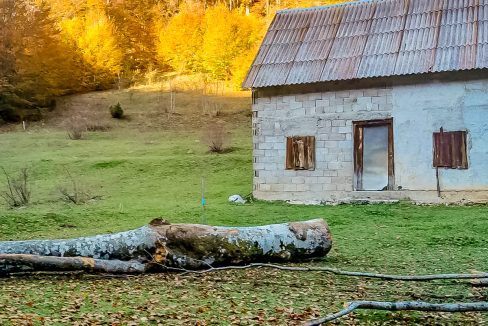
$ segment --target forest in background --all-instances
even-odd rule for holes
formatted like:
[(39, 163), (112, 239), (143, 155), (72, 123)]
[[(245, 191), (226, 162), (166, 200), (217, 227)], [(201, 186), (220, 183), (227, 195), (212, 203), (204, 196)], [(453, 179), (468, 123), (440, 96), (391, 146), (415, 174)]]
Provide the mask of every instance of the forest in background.
[(142, 79), (149, 74), (161, 76), (165, 73), (198, 74), (206, 79), (224, 81), (238, 90), (276, 10), (285, 8), (304, 7), (345, 2), (338, 0), (321, 1), (307, 0), (229, 0), (225, 1), (211, 0), (0, 0), (0, 117), (5, 121), (14, 121), (37, 116), (30, 113), (30, 109), (55, 105), (54, 98), (61, 95), (105, 89), (130, 84)]

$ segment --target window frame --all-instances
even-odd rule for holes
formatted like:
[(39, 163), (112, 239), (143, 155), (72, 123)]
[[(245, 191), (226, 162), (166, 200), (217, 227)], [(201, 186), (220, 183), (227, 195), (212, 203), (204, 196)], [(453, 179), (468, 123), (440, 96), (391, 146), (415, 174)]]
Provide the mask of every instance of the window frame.
[[(285, 166), (285, 170), (304, 171), (314, 171), (316, 163), (316, 145), (315, 147), (316, 141), (315, 136), (287, 136), (286, 139)], [(303, 154), (306, 166), (302, 167), (298, 166), (296, 162), (300, 160), (296, 158), (299, 154), (296, 150), (295, 141), (302, 141), (304, 144), (303, 150), (304, 152)]]

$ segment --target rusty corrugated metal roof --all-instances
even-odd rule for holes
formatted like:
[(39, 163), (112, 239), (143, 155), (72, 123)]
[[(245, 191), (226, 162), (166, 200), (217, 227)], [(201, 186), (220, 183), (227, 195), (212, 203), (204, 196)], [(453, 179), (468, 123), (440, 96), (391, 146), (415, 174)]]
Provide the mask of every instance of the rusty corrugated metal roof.
[(243, 88), (253, 88), (376, 77), (488, 68), (488, 0), (370, 0), (353, 2), (338, 5), (279, 11), (271, 24), (253, 64), (243, 84)]

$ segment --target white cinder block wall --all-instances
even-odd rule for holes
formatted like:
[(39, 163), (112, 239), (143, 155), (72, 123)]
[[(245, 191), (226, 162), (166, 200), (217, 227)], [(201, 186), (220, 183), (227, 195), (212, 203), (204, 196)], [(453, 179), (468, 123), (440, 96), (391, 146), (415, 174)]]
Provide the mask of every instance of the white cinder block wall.
[[(471, 81), (433, 81), (420, 84), (396, 85), (348, 90), (335, 90), (293, 94), (280, 91), (286, 95), (259, 96), (260, 91), (253, 106), (254, 186), (254, 197), (266, 200), (287, 200), (299, 202), (345, 202), (353, 200), (374, 200), (407, 199), (423, 202), (488, 201), (488, 79)], [(353, 192), (353, 121), (383, 119), (393, 117), (395, 167), (395, 188), (402, 191)], [(441, 126), (446, 130), (468, 130), (469, 170), (441, 170), (440, 177), (442, 197), (437, 198), (435, 172), (432, 166), (432, 133), (438, 131)], [(290, 136), (316, 136), (316, 171), (294, 171), (285, 169), (286, 139)]]

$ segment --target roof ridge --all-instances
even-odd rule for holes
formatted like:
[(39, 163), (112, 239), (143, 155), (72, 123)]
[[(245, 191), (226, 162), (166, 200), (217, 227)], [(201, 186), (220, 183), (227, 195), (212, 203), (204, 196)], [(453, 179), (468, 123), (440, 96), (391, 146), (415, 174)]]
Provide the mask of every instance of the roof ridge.
[(392, 1), (390, 0), (353, 0), (351, 1), (328, 5), (317, 6), (307, 7), (291, 8), (278, 10), (275, 12), (280, 13), (282, 13), (308, 11), (319, 10), (333, 8), (346, 6), (351, 5), (360, 5), (360, 4), (377, 2), (386, 1)]

